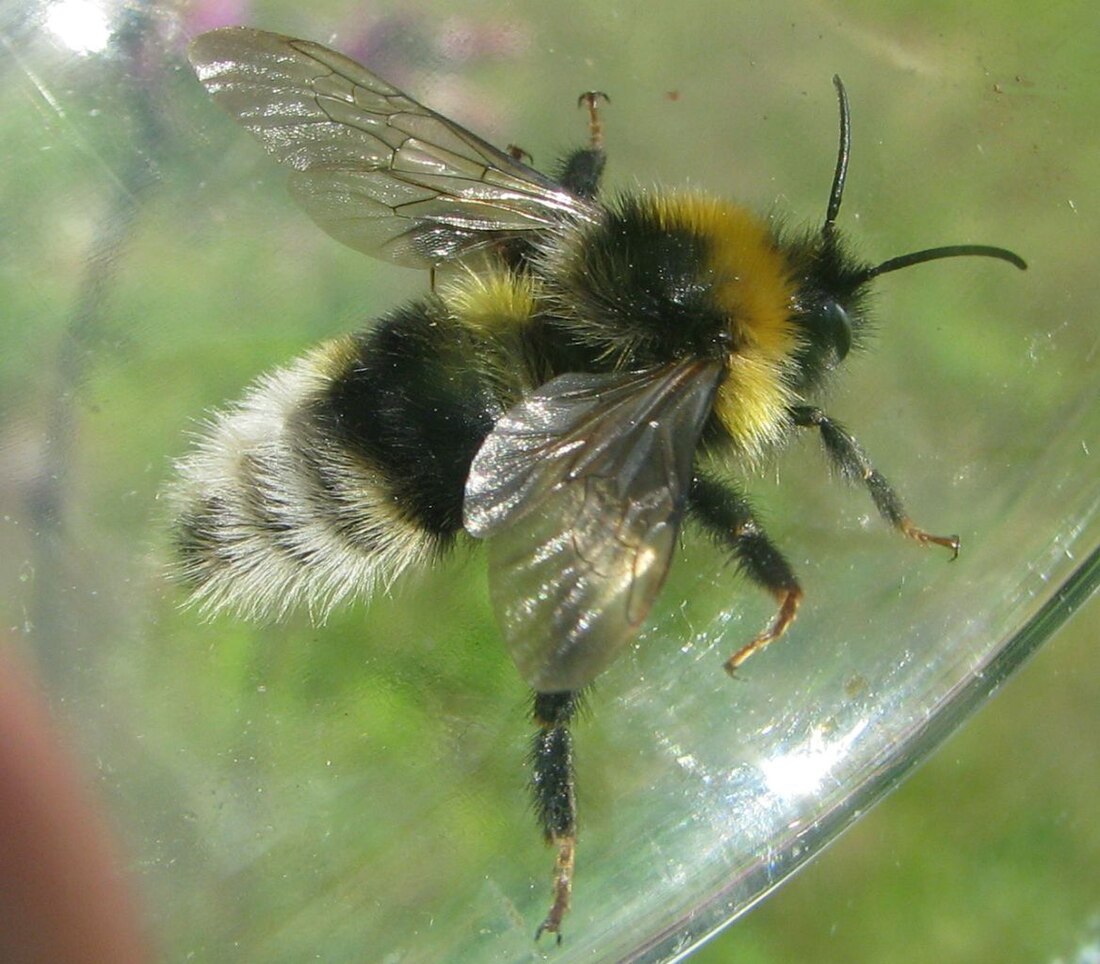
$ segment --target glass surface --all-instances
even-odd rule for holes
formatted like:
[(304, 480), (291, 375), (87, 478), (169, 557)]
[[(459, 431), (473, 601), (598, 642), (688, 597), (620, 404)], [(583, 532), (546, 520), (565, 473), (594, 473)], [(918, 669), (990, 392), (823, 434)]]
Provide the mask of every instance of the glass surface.
[[(978, 23), (956, 8), (698, 4), (693, 15), (616, 3), (438, 5), (123, 4), (68, 1), (6, 5), (0, 15), (3, 346), (0, 368), (0, 563), (6, 624), (34, 656), (78, 748), (97, 769), (169, 959), (437, 961), (674, 959), (778, 885), (920, 761), (1066, 618), (1097, 581), (1100, 424), (1095, 250), (1097, 99), (1090, 33), (1076, 26), (1077, 4), (1034, 18), (1010, 6)], [(830, 480), (816, 438), (803, 438), (746, 485), (802, 579), (808, 599), (790, 635), (728, 680), (720, 664), (768, 620), (771, 604), (691, 532), (640, 642), (599, 679), (576, 731), (581, 832), (575, 901), (561, 949), (531, 941), (548, 901), (551, 855), (540, 844), (524, 794), (527, 696), (492, 627), (480, 553), (475, 549), (315, 628), (303, 617), (275, 627), (198, 619), (163, 575), (169, 553), (158, 495), (204, 410), (235, 397), (255, 375), (425, 289), (426, 278), (366, 259), (329, 240), (288, 201), (282, 173), (208, 101), (182, 57), (188, 36), (224, 22), (244, 22), (333, 44), (498, 144), (520, 143), (541, 166), (584, 135), (579, 90), (607, 89), (608, 190), (686, 183), (815, 225), (822, 219), (836, 145), (833, 72), (841, 72), (852, 100), (854, 149), (841, 225), (871, 261), (939, 243), (1002, 243), (1029, 259), (1029, 273), (977, 259), (922, 266), (880, 280), (875, 345), (851, 364), (826, 406), (858, 436), (924, 527), (962, 535), (960, 559), (906, 545), (876, 519), (866, 494)]]

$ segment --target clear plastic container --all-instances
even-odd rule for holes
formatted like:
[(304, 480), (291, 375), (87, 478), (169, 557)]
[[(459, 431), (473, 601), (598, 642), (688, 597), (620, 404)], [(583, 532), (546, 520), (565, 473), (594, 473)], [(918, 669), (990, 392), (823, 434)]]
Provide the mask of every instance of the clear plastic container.
[[(638, 9), (629, 4), (483, 4), (457, 15), (449, 5), (132, 5), (67, 2), (10, 4), (0, 16), (3, 357), (0, 361), (0, 574), (10, 635), (31, 655), (78, 753), (93, 767), (168, 959), (453, 961), (674, 959), (779, 885), (939, 745), (1087, 596), (1100, 574), (1100, 420), (1094, 213), (1100, 200), (1090, 139), (1097, 97), (1069, 31), (1010, 12), (977, 26), (960, 10), (929, 26), (919, 7), (872, 11), (803, 4)], [(520, 143), (540, 166), (585, 135), (577, 92), (604, 88), (609, 190), (687, 183), (802, 223), (821, 223), (832, 170), (837, 120), (831, 74), (842, 73), (852, 101), (854, 145), (842, 226), (871, 261), (939, 243), (999, 243), (1022, 253), (1031, 271), (975, 260), (929, 265), (880, 279), (874, 346), (852, 362), (825, 405), (858, 436), (924, 527), (962, 535), (960, 559), (908, 545), (877, 520), (866, 494), (830, 479), (816, 439), (808, 435), (745, 484), (802, 578), (808, 599), (790, 635), (728, 679), (720, 664), (766, 622), (772, 604), (690, 532), (656, 612), (634, 648), (599, 679), (576, 731), (581, 825), (575, 900), (561, 948), (531, 942), (548, 900), (551, 856), (541, 845), (524, 796), (527, 696), (494, 632), (477, 549), (315, 628), (304, 617), (276, 627), (198, 619), (163, 573), (170, 554), (159, 494), (204, 410), (237, 396), (252, 377), (424, 290), (427, 278), (368, 260), (326, 238), (287, 199), (283, 175), (207, 98), (183, 57), (188, 36), (226, 22), (245, 22), (333, 44), (498, 144)], [(1040, 55), (1057, 38), (1059, 59)]]

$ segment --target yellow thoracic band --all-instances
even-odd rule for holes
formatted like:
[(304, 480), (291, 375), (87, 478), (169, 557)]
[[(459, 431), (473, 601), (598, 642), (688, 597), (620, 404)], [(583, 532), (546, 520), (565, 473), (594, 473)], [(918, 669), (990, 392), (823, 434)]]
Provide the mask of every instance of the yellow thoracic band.
[(790, 317), (796, 289), (786, 260), (776, 245), (766, 223), (747, 209), (725, 201), (692, 194), (672, 194), (652, 199), (661, 228), (686, 230), (708, 242), (709, 262), (706, 266), (718, 305), (729, 318), (735, 349), (728, 360), (728, 372), (716, 396), (715, 411), (737, 446), (750, 457), (760, 454), (764, 447), (777, 440), (787, 422), (786, 409), (793, 399), (786, 375), (797, 347), (797, 337)]

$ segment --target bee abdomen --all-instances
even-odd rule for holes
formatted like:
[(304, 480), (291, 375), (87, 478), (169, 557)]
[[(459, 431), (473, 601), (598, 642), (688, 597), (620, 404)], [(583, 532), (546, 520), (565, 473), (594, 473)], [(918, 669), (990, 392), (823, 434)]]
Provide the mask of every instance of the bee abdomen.
[(469, 332), (435, 297), (399, 309), (366, 332), (333, 340), (297, 361), (260, 379), (235, 406), (214, 416), (192, 454), (181, 460), (174, 494), (180, 576), (193, 587), (193, 600), (205, 610), (230, 609), (249, 616), (279, 616), (300, 603), (322, 616), (342, 599), (388, 585), (409, 566), (426, 563), (448, 547), (462, 527), (462, 503), (470, 462), (500, 412), (491, 377), (478, 367)]
[(216, 414), (194, 452), (179, 463), (180, 479), (174, 491), (177, 509), (176, 532), (182, 578), (193, 587), (193, 600), (206, 610), (232, 609), (250, 616), (278, 616), (300, 602), (321, 615), (347, 595), (370, 592), (379, 582), (388, 583), (409, 565), (424, 561), (440, 548), (438, 536), (393, 511), (393, 496), (381, 471), (318, 433), (312, 411), (330, 389), (333, 379), (326, 371), (343, 346), (336, 342), (264, 377), (232, 409)]

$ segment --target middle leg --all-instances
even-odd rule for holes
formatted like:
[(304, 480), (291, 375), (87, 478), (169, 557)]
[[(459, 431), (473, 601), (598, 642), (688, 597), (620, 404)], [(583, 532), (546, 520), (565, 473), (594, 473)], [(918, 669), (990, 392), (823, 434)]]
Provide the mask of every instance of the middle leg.
[(783, 635), (795, 617), (804, 594), (790, 565), (769, 538), (756, 518), (748, 501), (729, 484), (704, 475), (696, 475), (689, 494), (689, 513), (722, 546), (730, 551), (742, 570), (749, 579), (772, 594), (779, 608), (770, 625), (726, 661), (725, 668), (732, 675), (746, 659)]

